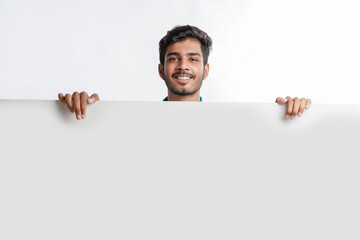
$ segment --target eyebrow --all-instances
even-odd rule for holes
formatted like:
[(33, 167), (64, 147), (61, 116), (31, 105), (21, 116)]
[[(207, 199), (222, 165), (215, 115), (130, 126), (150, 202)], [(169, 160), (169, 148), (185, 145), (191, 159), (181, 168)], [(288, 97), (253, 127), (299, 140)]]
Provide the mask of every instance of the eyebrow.
[[(166, 55), (167, 57), (173, 55), (177, 56), (181, 55), (177, 52), (173, 52), (169, 53)], [(185, 55), (194, 56), (200, 56), (201, 58), (201, 54), (197, 53), (188, 53)]]

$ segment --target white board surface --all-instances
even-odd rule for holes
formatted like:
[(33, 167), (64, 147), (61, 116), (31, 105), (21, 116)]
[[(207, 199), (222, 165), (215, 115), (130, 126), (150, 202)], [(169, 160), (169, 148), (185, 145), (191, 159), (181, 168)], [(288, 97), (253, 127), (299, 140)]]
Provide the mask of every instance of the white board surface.
[(291, 121), (283, 120), (284, 107), (273, 104), (160, 102), (110, 102), (102, 101), (90, 106), (85, 120), (78, 121), (57, 101), (19, 101), (1, 100), (0, 105), (0, 148), (0, 239), (359, 239), (360, 213), (360, 162), (359, 146), (360, 124), (360, 105), (313, 105), (302, 118)]

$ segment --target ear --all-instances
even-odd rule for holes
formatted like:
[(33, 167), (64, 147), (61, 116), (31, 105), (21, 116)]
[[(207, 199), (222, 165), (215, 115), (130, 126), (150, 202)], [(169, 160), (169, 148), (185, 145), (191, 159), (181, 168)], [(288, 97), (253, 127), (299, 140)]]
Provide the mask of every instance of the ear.
[(204, 81), (206, 79), (209, 73), (209, 64), (206, 64), (204, 68), (204, 72), (203, 79)]
[(164, 80), (165, 80), (164, 71), (164, 66), (161, 64), (158, 65), (158, 70), (160, 77)]

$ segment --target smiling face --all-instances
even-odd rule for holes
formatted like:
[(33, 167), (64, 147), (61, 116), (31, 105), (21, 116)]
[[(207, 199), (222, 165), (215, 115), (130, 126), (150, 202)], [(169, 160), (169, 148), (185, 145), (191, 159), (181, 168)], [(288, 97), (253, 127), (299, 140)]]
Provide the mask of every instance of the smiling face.
[(169, 99), (185, 100), (185, 96), (189, 100), (191, 98), (196, 99), (200, 98), (200, 90), (203, 80), (205, 80), (208, 74), (209, 68), (209, 64), (204, 65), (201, 44), (197, 39), (189, 38), (182, 41), (176, 42), (168, 46), (165, 54), (164, 65), (159, 64), (159, 73), (161, 77), (165, 82), (167, 86), (169, 95)]

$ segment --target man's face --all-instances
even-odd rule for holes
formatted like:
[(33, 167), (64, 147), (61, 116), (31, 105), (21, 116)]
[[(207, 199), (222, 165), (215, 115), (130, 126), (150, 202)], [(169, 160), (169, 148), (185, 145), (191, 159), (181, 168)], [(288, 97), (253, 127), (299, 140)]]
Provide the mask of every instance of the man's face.
[(202, 50), (201, 49), (201, 43), (197, 39), (189, 38), (183, 41), (174, 43), (168, 46), (165, 54), (164, 65), (159, 64), (159, 73), (161, 77), (165, 82), (169, 91), (177, 95), (183, 96), (188, 95), (192, 95), (199, 91), (203, 81), (207, 77), (209, 69), (208, 63), (204, 66)]

